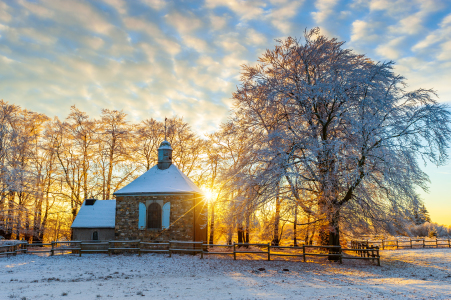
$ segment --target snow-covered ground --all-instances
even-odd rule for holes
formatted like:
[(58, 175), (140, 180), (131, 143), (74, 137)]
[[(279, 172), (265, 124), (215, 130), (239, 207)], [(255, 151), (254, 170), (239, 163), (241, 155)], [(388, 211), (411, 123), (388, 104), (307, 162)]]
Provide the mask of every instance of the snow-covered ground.
[(161, 255), (145, 254), (140, 257), (136, 255), (123, 255), (109, 256), (102, 254), (92, 254), (81, 257), (70, 255), (47, 257), (32, 255), (18, 255), (14, 257), (0, 257), (0, 299), (97, 299), (101, 298), (120, 299), (128, 297), (135, 299), (319, 299), (360, 299), (364, 298), (385, 299), (451, 299), (451, 248), (442, 249), (425, 249), (381, 251), (382, 266), (378, 267), (365, 261), (345, 260), (343, 265), (318, 260), (314, 262), (249, 260), (243, 255), (236, 261), (229, 257), (221, 258), (217, 256), (202, 259), (198, 256)]

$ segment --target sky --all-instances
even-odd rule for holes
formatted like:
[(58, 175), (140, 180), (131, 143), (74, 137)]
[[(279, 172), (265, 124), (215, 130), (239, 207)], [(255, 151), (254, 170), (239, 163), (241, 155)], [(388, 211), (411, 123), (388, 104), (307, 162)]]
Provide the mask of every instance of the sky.
[[(129, 1), (119, 0), (88, 1), (58, 0), (27, 1), (21, 0), (0, 1), (0, 99), (49, 116), (67, 117), (71, 105), (75, 105), (93, 117), (98, 117), (103, 108), (124, 110), (132, 122), (152, 118), (160, 120), (176, 115), (185, 119), (198, 133), (214, 132), (227, 118), (232, 104), (231, 96), (239, 83), (241, 64), (254, 64), (263, 52), (274, 47), (277, 39), (302, 36), (304, 30), (318, 26), (323, 34), (346, 42), (345, 46), (376, 61), (395, 60), (395, 71), (406, 77), (411, 90), (421, 87), (436, 89), (440, 102), (451, 104), (451, 0), (310, 0), (300, 1), (278, 0), (259, 1), (223, 0), (188, 1), (140, 0)], [(438, 168), (429, 164), (424, 167), (431, 180), (429, 193), (421, 193), (434, 222), (451, 225), (451, 163)]]

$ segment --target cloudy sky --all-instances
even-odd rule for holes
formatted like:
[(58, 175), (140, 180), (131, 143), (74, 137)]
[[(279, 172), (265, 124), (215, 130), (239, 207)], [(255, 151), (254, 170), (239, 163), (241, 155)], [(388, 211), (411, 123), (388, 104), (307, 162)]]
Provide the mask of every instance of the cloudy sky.
[[(73, 104), (96, 118), (102, 108), (123, 110), (135, 121), (152, 117), (161, 120), (166, 116), (178, 115), (184, 117), (198, 132), (212, 132), (227, 117), (231, 102), (230, 98), (239, 80), (240, 64), (253, 64), (264, 50), (275, 45), (275, 40), (289, 36), (300, 37), (304, 29), (319, 26), (324, 34), (346, 41), (346, 46), (377, 61), (393, 60), (397, 62), (396, 71), (405, 76), (412, 89), (420, 87), (437, 89), (440, 102), (451, 102), (451, 0), (311, 0), (299, 1), (277, 0), (260, 1), (222, 0), (188, 1), (139, 0), (131, 1), (118, 0), (88, 1), (58, 0), (28, 1), (22, 0), (0, 1), (0, 98), (34, 111), (64, 118)], [(430, 193), (424, 197), (435, 222), (451, 224), (451, 165), (437, 169), (431, 166), (425, 167), (432, 180)]]

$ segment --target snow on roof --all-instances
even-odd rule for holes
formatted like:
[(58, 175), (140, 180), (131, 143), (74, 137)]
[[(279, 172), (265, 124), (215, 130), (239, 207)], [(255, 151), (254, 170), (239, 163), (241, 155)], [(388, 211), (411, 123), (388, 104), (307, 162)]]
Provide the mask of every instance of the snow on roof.
[(73, 223), (72, 224), (71, 228), (115, 228), (115, 222), (116, 200), (96, 200), (93, 205), (86, 205), (86, 200), (82, 205)]
[(159, 150), (162, 149), (168, 149), (172, 150), (172, 148), (169, 142), (165, 140), (160, 144), (160, 147), (158, 148)]
[(162, 170), (158, 169), (158, 166), (155, 166), (123, 188), (115, 192), (114, 195), (131, 195), (136, 194), (159, 193), (202, 193), (202, 191), (185, 175), (174, 165), (171, 165), (168, 169)]

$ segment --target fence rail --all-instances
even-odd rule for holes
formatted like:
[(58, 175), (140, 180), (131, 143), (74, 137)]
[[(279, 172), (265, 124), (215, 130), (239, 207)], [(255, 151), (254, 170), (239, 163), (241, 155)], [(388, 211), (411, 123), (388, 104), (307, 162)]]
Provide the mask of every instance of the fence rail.
[[(153, 242), (143, 242), (139, 240), (131, 241), (101, 241), (97, 242), (89, 241), (54, 241), (50, 243), (39, 243), (29, 244), (25, 242), (21, 242), (13, 245), (0, 246), (0, 255), (15, 255), (18, 253), (47, 253), (53, 256), (57, 252), (64, 254), (70, 253), (82, 256), (82, 253), (107, 253), (110, 255), (115, 253), (134, 252), (139, 254), (144, 253), (165, 253), (172, 257), (172, 253), (183, 253), (200, 254), (202, 259), (204, 254), (213, 255), (232, 255), (234, 260), (237, 260), (237, 255), (244, 254), (263, 254), (268, 261), (273, 257), (281, 256), (294, 257), (301, 257), (305, 263), (307, 256), (330, 257), (342, 264), (342, 259), (365, 259), (373, 261), (380, 265), (379, 247), (375, 246), (368, 247), (366, 245), (355, 243), (355, 247), (349, 249), (338, 246), (305, 245), (299, 246), (273, 246), (269, 243), (265, 244), (259, 243), (254, 243), (248, 244), (244, 243), (222, 244), (205, 244), (202, 242), (173, 241)], [(231, 251), (210, 251), (218, 247), (222, 247), (231, 249)], [(344, 252), (355, 252), (358, 256), (350, 255)], [(283, 252), (282, 249), (287, 249), (292, 251), (289, 253)], [(36, 250), (37, 246), (43, 249)], [(248, 248), (251, 246), (255, 248)]]
[(387, 240), (383, 239), (379, 240), (355, 240), (351, 241), (351, 248), (354, 243), (358, 243), (375, 246), (380, 245), (381, 250), (397, 248), (396, 249), (404, 248), (408, 248), (412, 249), (417, 248), (436, 247), (437, 248), (442, 247), (446, 247), (451, 248), (451, 239), (437, 239), (431, 240), (416, 238), (411, 238), (407, 239), (395, 239)]

